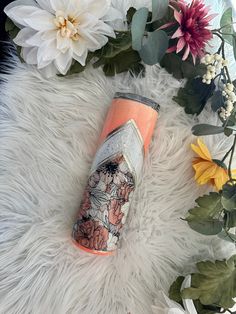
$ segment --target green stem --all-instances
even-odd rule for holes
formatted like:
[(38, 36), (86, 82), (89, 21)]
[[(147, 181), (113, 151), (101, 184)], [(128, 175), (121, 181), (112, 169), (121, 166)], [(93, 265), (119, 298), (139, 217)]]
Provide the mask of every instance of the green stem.
[(227, 33), (218, 32), (222, 35), (233, 36), (233, 34)]
[[(223, 37), (217, 32), (211, 32), (215, 35), (221, 39), (222, 43), (222, 55), (225, 60), (225, 41)], [(232, 83), (230, 76), (229, 71), (227, 67), (228, 66), (224, 66), (224, 71), (227, 73), (225, 73), (227, 77), (229, 83)]]
[(235, 241), (231, 236), (229, 232), (225, 229), (224, 230), (230, 240), (234, 243), (235, 243)]
[(233, 26), (231, 25), (236, 24), (236, 22), (232, 22), (232, 23), (224, 25), (218, 29), (214, 29), (213, 32), (217, 32), (221, 30), (226, 27)]
[(229, 163), (228, 172), (229, 177), (231, 181), (233, 181), (231, 167), (232, 169), (232, 163), (235, 150), (236, 144), (236, 134), (234, 137), (234, 141), (232, 147), (230, 159)]
[(233, 148), (233, 144), (230, 149), (224, 156), (221, 161), (224, 162), (225, 160), (228, 156), (232, 150)]

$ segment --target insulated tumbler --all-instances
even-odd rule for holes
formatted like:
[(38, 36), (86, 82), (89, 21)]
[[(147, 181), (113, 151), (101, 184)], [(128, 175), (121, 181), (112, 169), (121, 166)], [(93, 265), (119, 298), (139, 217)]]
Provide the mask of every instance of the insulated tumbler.
[(91, 169), (90, 175), (85, 189), (77, 219), (73, 227), (72, 237), (76, 245), (80, 248), (88, 252), (101, 255), (108, 255), (112, 254), (116, 251), (118, 242), (129, 211), (130, 204), (137, 182), (138, 177), (141, 173), (144, 158), (147, 152), (156, 123), (158, 117), (159, 105), (155, 102), (145, 97), (136, 94), (126, 93), (116, 93), (108, 112), (100, 138), (100, 145), (95, 156)]

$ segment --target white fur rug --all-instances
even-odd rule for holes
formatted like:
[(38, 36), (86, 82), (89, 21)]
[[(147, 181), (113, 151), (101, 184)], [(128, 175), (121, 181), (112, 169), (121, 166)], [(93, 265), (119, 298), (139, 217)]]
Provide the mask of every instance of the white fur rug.
[[(226, 257), (232, 254), (233, 246), (215, 238), (202, 236), (191, 230), (185, 222), (180, 219), (194, 203), (195, 198), (206, 192), (208, 187), (198, 187), (193, 179), (194, 175), (191, 164), (193, 154), (190, 149), (190, 143), (196, 139), (191, 134), (191, 127), (198, 122), (217, 123), (217, 118), (208, 107), (198, 118), (189, 116), (172, 99), (181, 84), (165, 71), (157, 66), (147, 68), (147, 76), (143, 79), (135, 79), (127, 75), (120, 75), (113, 79), (105, 78), (102, 71), (88, 69), (85, 73), (65, 78), (45, 79), (33, 68), (18, 64), (11, 72), (2, 76), (0, 108), (0, 314), (72, 314), (148, 314), (159, 290), (168, 291), (170, 285), (177, 275), (194, 270), (193, 262), (207, 258), (213, 259)], [(78, 249), (72, 244), (70, 236), (91, 163), (96, 150), (98, 137), (108, 108), (115, 91), (131, 91), (152, 98), (161, 104), (160, 116), (148, 157), (145, 162), (142, 179), (137, 188), (119, 250), (116, 256), (107, 257), (90, 255)], [(223, 156), (230, 144), (221, 135), (204, 138), (215, 158)]]

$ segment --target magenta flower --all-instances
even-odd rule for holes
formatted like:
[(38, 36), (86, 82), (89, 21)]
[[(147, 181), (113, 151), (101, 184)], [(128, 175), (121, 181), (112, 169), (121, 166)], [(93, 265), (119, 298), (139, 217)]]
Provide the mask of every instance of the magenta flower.
[[(184, 51), (182, 60), (186, 60), (191, 53), (195, 64), (196, 57), (201, 57), (204, 55), (204, 51), (206, 44), (212, 37), (212, 32), (208, 29), (209, 23), (216, 15), (208, 15), (210, 6), (206, 7), (202, 0), (193, 0), (191, 4), (187, 4), (184, 0), (177, 1), (171, 1), (171, 6), (174, 11), (174, 17), (177, 22), (179, 26), (175, 33), (170, 37), (177, 40), (176, 44), (168, 49), (167, 52), (174, 52), (178, 53)], [(170, 25), (176, 24), (176, 22), (166, 24), (166, 27)]]

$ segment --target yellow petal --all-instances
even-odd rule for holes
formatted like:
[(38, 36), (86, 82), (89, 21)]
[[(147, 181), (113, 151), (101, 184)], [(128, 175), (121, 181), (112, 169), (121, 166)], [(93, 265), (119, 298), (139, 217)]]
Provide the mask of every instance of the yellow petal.
[(207, 160), (212, 160), (211, 154), (210, 153), (207, 147), (199, 137), (197, 140), (197, 142), (202, 152), (205, 156)]
[(213, 179), (214, 179), (214, 184), (216, 188), (218, 191), (222, 189), (222, 187), (229, 179), (228, 175), (226, 170), (220, 167), (217, 167), (217, 169)]
[(205, 161), (207, 162), (200, 162), (198, 163), (193, 165), (193, 169), (194, 168), (196, 172), (195, 177), (195, 179), (200, 185), (205, 184), (210, 180), (211, 180), (213, 176), (214, 176), (216, 171), (217, 165), (211, 162)]
[(206, 145), (199, 139), (197, 140), (198, 146), (193, 144), (191, 144), (191, 146), (192, 150), (202, 158), (205, 160), (211, 161), (212, 160), (211, 155)]
[(230, 172), (232, 172), (232, 176), (235, 180), (236, 178), (236, 169), (234, 169)]

